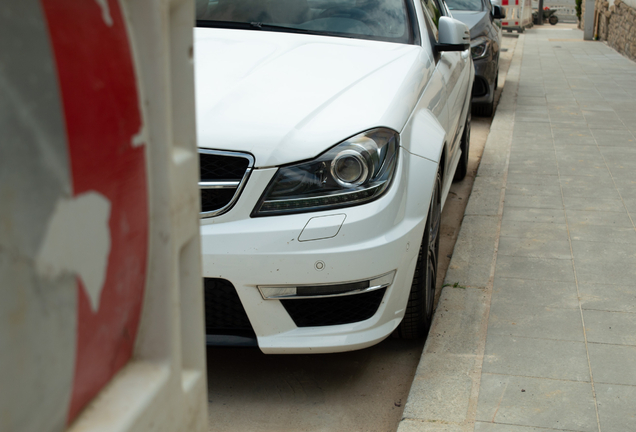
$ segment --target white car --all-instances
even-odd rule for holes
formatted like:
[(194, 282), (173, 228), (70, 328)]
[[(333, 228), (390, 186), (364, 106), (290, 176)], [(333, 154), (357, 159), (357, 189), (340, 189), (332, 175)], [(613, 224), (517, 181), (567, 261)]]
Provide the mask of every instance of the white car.
[(393, 333), (405, 338), (425, 338), (432, 320), (441, 212), (452, 181), (466, 175), (470, 132), (470, 100), (474, 73), (467, 26), (451, 18), (445, 4), (434, 0), (197, 0), (197, 26), (195, 33), (196, 118), (201, 170), (201, 225), (207, 344), (256, 344), (264, 353), (317, 353), (349, 351), (374, 345)]

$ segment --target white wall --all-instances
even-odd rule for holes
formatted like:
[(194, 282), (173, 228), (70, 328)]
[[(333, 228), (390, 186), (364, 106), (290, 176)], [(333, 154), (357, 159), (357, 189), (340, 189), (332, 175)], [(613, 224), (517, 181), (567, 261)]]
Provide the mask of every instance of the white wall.
[[(625, 3), (635, 9), (636, 9), (636, 0), (623, 0), (624, 2)], [(613, 1), (614, 0), (610, 1), (610, 5), (614, 4), (613, 3)]]

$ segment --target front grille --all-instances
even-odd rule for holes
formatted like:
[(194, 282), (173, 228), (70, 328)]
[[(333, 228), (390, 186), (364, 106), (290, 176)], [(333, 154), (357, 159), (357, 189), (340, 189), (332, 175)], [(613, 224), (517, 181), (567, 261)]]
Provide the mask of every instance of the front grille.
[(229, 152), (205, 149), (199, 149), (200, 167), (201, 217), (208, 217), (217, 216), (229, 210), (236, 201), (250, 173), (254, 163), (254, 158), (249, 154), (234, 152)]
[(352, 323), (362, 321), (372, 317), (376, 313), (385, 293), (386, 288), (360, 294), (336, 297), (309, 299), (281, 300), (282, 304), (291, 317), (295, 324), (299, 327), (326, 326)]
[(244, 176), (245, 172), (249, 165), (249, 160), (245, 158), (223, 155), (207, 153), (200, 153), (200, 178), (203, 180), (239, 180)]
[(204, 278), (205, 321), (206, 330), (206, 334), (221, 335), (237, 335), (251, 337), (256, 337), (248, 317), (237, 293), (235, 288), (232, 283), (224, 279), (212, 278)]
[(488, 92), (488, 85), (485, 79), (484, 79), (480, 77), (475, 77), (475, 78), (472, 90), (472, 97), (480, 97), (486, 95)]
[(230, 203), (236, 191), (235, 189), (201, 189), (201, 206), (202, 212), (206, 212), (217, 210), (222, 208)]

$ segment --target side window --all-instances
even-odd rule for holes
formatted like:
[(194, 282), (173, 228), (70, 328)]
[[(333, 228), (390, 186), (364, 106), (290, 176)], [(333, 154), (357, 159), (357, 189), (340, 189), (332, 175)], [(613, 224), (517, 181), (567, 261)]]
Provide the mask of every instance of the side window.
[(434, 34), (435, 40), (438, 40), (438, 36), (439, 18), (444, 15), (443, 10), (440, 6), (437, 0), (420, 0), (423, 8), (424, 12), (428, 19)]

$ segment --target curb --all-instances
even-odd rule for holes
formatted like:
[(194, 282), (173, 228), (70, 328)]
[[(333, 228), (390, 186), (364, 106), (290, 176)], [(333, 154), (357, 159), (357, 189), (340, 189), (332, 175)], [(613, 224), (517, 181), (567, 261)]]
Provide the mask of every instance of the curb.
[(508, 166), (522, 56), (525, 37), (520, 35), (486, 144), (447, 273), (434, 318), (409, 394), (407, 402), (397, 432), (416, 432), (430, 431), (465, 432), (474, 430), (490, 306), (507, 178)]

